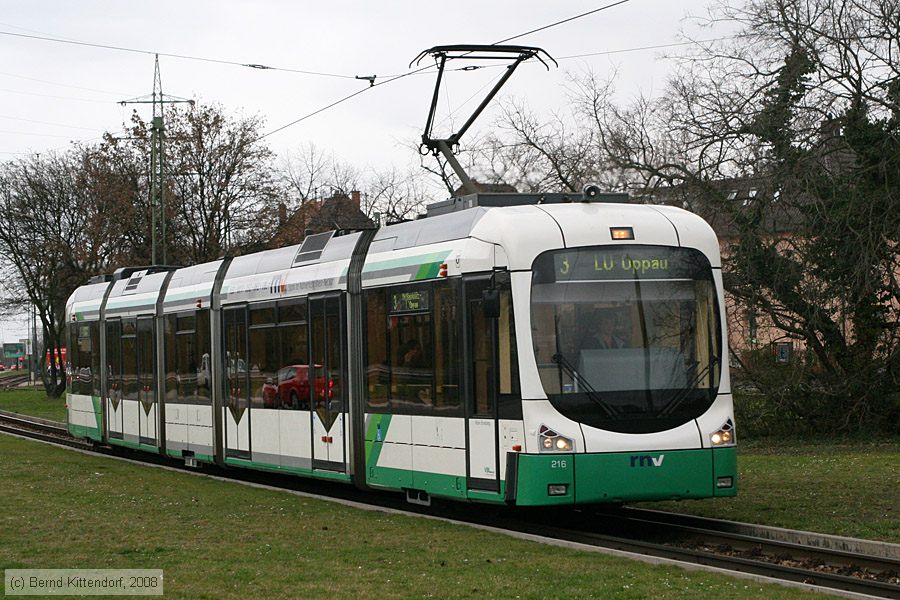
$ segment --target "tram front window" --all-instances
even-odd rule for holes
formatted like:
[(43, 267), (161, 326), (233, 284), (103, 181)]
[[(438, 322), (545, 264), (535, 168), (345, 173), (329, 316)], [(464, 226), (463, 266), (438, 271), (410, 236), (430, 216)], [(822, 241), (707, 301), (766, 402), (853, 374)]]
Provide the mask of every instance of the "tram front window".
[(648, 433), (676, 427), (704, 413), (715, 398), (719, 384), (721, 339), (717, 299), (709, 261), (698, 251), (680, 248), (640, 246), (618, 246), (547, 252), (535, 260), (532, 293), (532, 322), (535, 351), (542, 384), (551, 403), (565, 416), (594, 427), (624, 433)]

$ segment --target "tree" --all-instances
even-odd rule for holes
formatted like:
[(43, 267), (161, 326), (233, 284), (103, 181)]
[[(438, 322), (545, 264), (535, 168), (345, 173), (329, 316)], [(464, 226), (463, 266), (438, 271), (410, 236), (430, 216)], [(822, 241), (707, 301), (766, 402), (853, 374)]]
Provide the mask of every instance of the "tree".
[(374, 218), (376, 213), (380, 215), (382, 222), (394, 222), (414, 217), (431, 197), (428, 184), (421, 170), (412, 168), (402, 169), (394, 166), (384, 169), (361, 169), (319, 149), (311, 143), (288, 155), (282, 162), (282, 181), (287, 191), (286, 209), (294, 210), (311, 200), (319, 200), (333, 196), (350, 196), (353, 191), (360, 192), (362, 200), (360, 209), (368, 218)]
[(596, 130), (583, 126), (576, 114), (555, 113), (547, 120), (543, 120), (530, 111), (523, 101), (509, 100), (503, 103), (501, 112), (496, 122), (497, 131), (480, 140), (474, 151), (478, 178), (489, 183), (504, 183), (512, 185), (521, 192), (580, 192), (587, 183), (596, 183), (608, 189), (621, 186), (621, 173), (601, 157), (596, 140)]
[[(92, 215), (86, 209), (86, 194), (77, 184), (76, 172), (80, 165), (80, 151), (74, 150), (66, 153), (53, 153), (43, 156), (35, 155), (5, 163), (0, 170), (0, 211), (4, 217), (0, 222), (0, 255), (11, 265), (14, 275), (7, 280), (7, 285), (17, 298), (24, 299), (34, 305), (41, 325), (45, 350), (52, 356), (65, 344), (65, 304), (73, 289), (87, 280), (85, 269), (91, 269), (98, 250), (85, 235)], [(49, 397), (58, 397), (65, 389), (64, 377), (57, 370), (55, 361), (50, 361), (49, 367), (43, 374), (45, 388)]]
[[(259, 248), (272, 233), (271, 216), (280, 191), (273, 166), (274, 155), (261, 139), (262, 120), (258, 117), (229, 116), (221, 106), (197, 103), (194, 107), (168, 109), (165, 116), (166, 136), (166, 180), (165, 203), (168, 228), (166, 238), (169, 262), (176, 264), (195, 264), (217, 259), (227, 253), (235, 254)], [(150, 127), (135, 114), (133, 119), (131, 151), (141, 157), (140, 162), (149, 171)]]
[(351, 191), (357, 191), (361, 189), (363, 178), (359, 169), (336, 158), (333, 154), (322, 150), (312, 143), (307, 143), (294, 152), (288, 153), (281, 163), (281, 179), (288, 193), (289, 208), (295, 208), (309, 200), (318, 199), (331, 195), (349, 195)]
[[(900, 63), (895, 50), (900, 39), (896, 0), (865, 2), (858, 0), (753, 0), (742, 6), (717, 5), (708, 23), (727, 21), (741, 29), (733, 40), (702, 45), (681, 60), (679, 69), (662, 96), (621, 106), (611, 101), (607, 85), (586, 76), (580, 80), (579, 112), (596, 131), (601, 154), (617, 167), (637, 177), (635, 187), (644, 190), (667, 187), (667, 196), (734, 230), (735, 237), (725, 250), (726, 285), (742, 305), (763, 315), (791, 337), (802, 341), (811, 353), (811, 367), (774, 392), (786, 410), (782, 417), (820, 429), (854, 430), (897, 427), (900, 416), (900, 267), (897, 244), (900, 237), (900, 103)], [(741, 202), (730, 201), (723, 181), (758, 181), (754, 196)]]

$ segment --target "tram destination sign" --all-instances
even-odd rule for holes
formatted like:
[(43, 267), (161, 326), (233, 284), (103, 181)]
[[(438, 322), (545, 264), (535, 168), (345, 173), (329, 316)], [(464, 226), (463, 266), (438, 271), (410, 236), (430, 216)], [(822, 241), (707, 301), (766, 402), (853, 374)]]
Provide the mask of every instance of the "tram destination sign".
[(404, 291), (391, 293), (390, 313), (422, 312), (430, 310), (430, 297), (428, 290), (422, 289), (423, 290)]
[[(692, 249), (664, 247), (642, 247), (599, 247), (557, 252), (552, 255), (552, 267), (547, 260), (542, 266), (543, 278), (553, 281), (655, 279), (707, 279), (711, 277), (709, 261), (700, 252)], [(553, 276), (548, 278), (547, 267), (553, 268)]]

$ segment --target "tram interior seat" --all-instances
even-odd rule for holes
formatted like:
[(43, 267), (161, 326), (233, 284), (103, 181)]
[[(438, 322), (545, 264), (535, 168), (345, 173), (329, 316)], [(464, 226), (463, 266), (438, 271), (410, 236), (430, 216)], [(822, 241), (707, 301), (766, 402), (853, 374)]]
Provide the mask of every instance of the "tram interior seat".
[(578, 372), (595, 391), (613, 391), (647, 389), (680, 389), (687, 385), (689, 378), (684, 354), (679, 349), (651, 347), (647, 348), (590, 349), (581, 350), (578, 368)]

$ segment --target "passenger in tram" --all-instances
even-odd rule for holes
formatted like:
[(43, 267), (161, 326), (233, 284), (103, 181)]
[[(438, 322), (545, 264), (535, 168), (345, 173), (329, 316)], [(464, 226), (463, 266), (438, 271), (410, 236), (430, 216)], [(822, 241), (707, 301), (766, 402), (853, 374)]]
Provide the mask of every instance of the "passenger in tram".
[(427, 398), (423, 398), (424, 379), (428, 379), (430, 389), (430, 373), (421, 344), (417, 339), (413, 338), (402, 345), (398, 353), (399, 368), (396, 374), (399, 385), (398, 390), (400, 400), (414, 404), (422, 403)]

